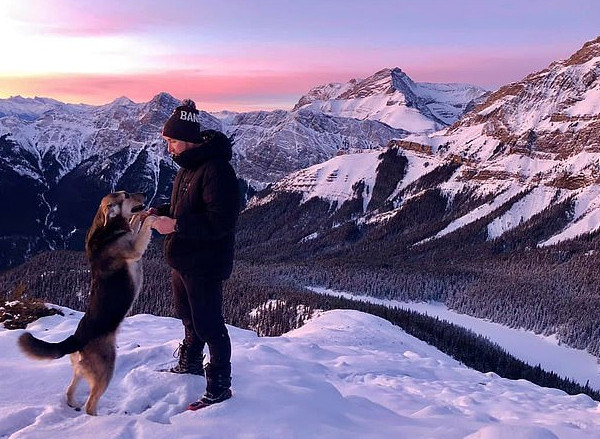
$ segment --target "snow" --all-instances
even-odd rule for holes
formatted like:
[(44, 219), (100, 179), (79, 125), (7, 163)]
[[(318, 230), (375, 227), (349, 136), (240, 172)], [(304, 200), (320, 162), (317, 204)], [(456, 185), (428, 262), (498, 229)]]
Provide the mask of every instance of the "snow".
[(485, 116), (489, 115), (504, 105), (509, 101), (514, 98), (513, 96), (509, 95), (499, 99), (495, 102), (493, 104), (489, 105), (478, 112), (479, 116)]
[(562, 162), (555, 160), (547, 159), (537, 156), (534, 158), (526, 155), (512, 154), (511, 155), (503, 156), (498, 160), (485, 167), (486, 170), (495, 170), (499, 171), (504, 170), (510, 173), (521, 176), (523, 179), (528, 178), (532, 178), (533, 176), (551, 172)]
[[(378, 120), (392, 127), (406, 130), (413, 133), (430, 133), (444, 127), (440, 121), (448, 125), (458, 120), (467, 104), (472, 100), (481, 96), (486, 91), (470, 84), (444, 83), (416, 83), (399, 69), (385, 69), (363, 80), (354, 79), (345, 84), (335, 83), (315, 87), (300, 100), (297, 107), (330, 115), (353, 118)], [(415, 102), (407, 102), (407, 99), (419, 101), (420, 108), (415, 107)]]
[(283, 179), (274, 186), (275, 190), (285, 190), (293, 192), (303, 192), (303, 203), (316, 197), (338, 203), (339, 208), (345, 201), (356, 198), (353, 186), (362, 181), (364, 182), (363, 203), (365, 209), (370, 200), (376, 176), (376, 169), (379, 164), (382, 150), (374, 150), (357, 154), (349, 154), (337, 156), (327, 161), (294, 173)]
[[(559, 390), (542, 388), (525, 381), (506, 380), (492, 373), (484, 374), (469, 369), (382, 319), (355, 311), (337, 311), (325, 312), (301, 328), (279, 337), (259, 338), (252, 332), (229, 326), (233, 347), (234, 397), (224, 403), (195, 412), (185, 411), (186, 404), (197, 397), (205, 385), (203, 377), (168, 374), (155, 371), (170, 361), (182, 333), (181, 324), (175, 319), (143, 315), (126, 318), (118, 335), (118, 354), (115, 375), (107, 391), (100, 401), (98, 417), (92, 417), (67, 407), (63, 392), (71, 377), (70, 363), (67, 358), (46, 362), (27, 359), (16, 348), (16, 338), (23, 332), (0, 329), (0, 387), (0, 437), (18, 439), (79, 437), (84, 438), (263, 438), (384, 438), (401, 437), (438, 439), (493, 438), (530, 439), (570, 439), (597, 438), (600, 425), (600, 405), (585, 395), (570, 396)], [(67, 315), (47, 317), (29, 325), (29, 330), (42, 338), (57, 341), (71, 334), (82, 314), (65, 309)], [(83, 385), (78, 398), (83, 399), (85, 394)]]
[(589, 383), (592, 388), (600, 390), (600, 365), (596, 357), (583, 350), (571, 348), (558, 342), (556, 336), (545, 336), (521, 329), (508, 327), (492, 322), (457, 312), (447, 308), (444, 304), (437, 302), (404, 302), (393, 300), (382, 299), (323, 288), (313, 287), (312, 290), (318, 293), (358, 300), (385, 306), (415, 311), (419, 313), (435, 317), (468, 329), (487, 338), (498, 345), (517, 358), (533, 366), (540, 365), (544, 370), (554, 372), (561, 376), (572, 380), (582, 385)]
[(567, 114), (571, 116), (585, 116), (589, 115), (592, 116), (600, 114), (600, 88), (596, 87), (585, 92), (582, 100), (577, 102), (565, 112)]
[(43, 114), (50, 111), (58, 109), (62, 109), (66, 111), (78, 111), (85, 108), (91, 108), (90, 106), (82, 104), (77, 105), (71, 104), (65, 104), (50, 98), (34, 97), (36, 98), (25, 98), (20, 96), (16, 96), (6, 99), (0, 99), (0, 117), (5, 116), (18, 116), (30, 121), (38, 118)]
[(430, 101), (443, 102), (455, 106), (463, 106), (475, 99), (480, 97), (486, 90), (466, 83), (439, 83), (417, 82), (414, 87), (418, 95)]
[(404, 189), (424, 175), (433, 171), (436, 167), (441, 165), (440, 160), (435, 156), (417, 153), (413, 151), (403, 151), (404, 154), (408, 161), (404, 177), (390, 198), (395, 197)]
[[(363, 211), (365, 210), (371, 198), (377, 175), (377, 168), (381, 161), (380, 156), (386, 149), (378, 149), (355, 153), (339, 155), (327, 161), (293, 173), (274, 185), (274, 191), (302, 192), (304, 202), (316, 197), (336, 203), (338, 208), (346, 201), (356, 198), (354, 187), (362, 181), (365, 186), (362, 194), (363, 198)], [(433, 156), (408, 150), (402, 151), (408, 161), (406, 173), (398, 186), (390, 196), (392, 198), (424, 174), (432, 170), (441, 163)], [(272, 200), (274, 196), (270, 195), (262, 199), (252, 201), (253, 206), (264, 204)], [(367, 222), (380, 221), (385, 217), (396, 213), (395, 211), (390, 213), (367, 219)], [(312, 239), (316, 236), (306, 236), (305, 240)]]
[(483, 163), (491, 157), (499, 142), (498, 140), (485, 134), (485, 124), (480, 124), (460, 126), (457, 129), (451, 127), (446, 131), (441, 132), (429, 138), (432, 147), (438, 148), (446, 143), (449, 143), (449, 149), (441, 155), (453, 155), (458, 156), (472, 160), (478, 160)]
[(540, 244), (544, 246), (557, 244), (558, 242), (574, 238), (580, 235), (596, 231), (600, 226), (600, 185), (592, 185), (581, 190), (576, 199), (573, 221), (564, 229), (556, 235)]
[[(597, 116), (600, 112), (600, 84), (596, 79), (583, 94), (581, 98), (565, 111), (565, 113), (571, 116)], [(597, 78), (597, 73), (600, 68), (600, 58), (595, 57), (575, 68), (579, 71), (579, 76), (584, 77), (590, 74), (593, 78)]]
[(436, 239), (453, 232), (466, 225), (470, 224), (483, 217), (489, 214), (503, 205), (522, 190), (520, 187), (511, 187), (498, 195), (490, 202), (482, 205), (474, 209), (465, 215), (452, 222), (430, 239)]
[(488, 239), (489, 240), (499, 237), (506, 232), (516, 227), (522, 223), (528, 220), (549, 206), (557, 193), (557, 189), (543, 186), (534, 189), (528, 194), (520, 200), (513, 204), (507, 212), (493, 220), (487, 227)]
[(317, 100), (301, 108), (322, 112), (329, 115), (359, 119), (359, 120), (368, 119), (380, 121), (392, 127), (406, 130), (412, 132), (430, 132), (438, 130), (441, 126), (424, 115), (417, 109), (407, 107), (404, 101), (404, 96), (397, 92), (395, 98), (389, 95), (377, 95), (361, 98), (357, 98), (345, 100), (335, 99), (325, 101)]

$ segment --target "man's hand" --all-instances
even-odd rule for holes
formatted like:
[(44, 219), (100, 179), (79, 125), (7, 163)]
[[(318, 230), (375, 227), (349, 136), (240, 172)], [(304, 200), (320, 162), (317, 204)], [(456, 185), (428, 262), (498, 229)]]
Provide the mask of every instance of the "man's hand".
[(163, 235), (173, 233), (175, 229), (176, 220), (172, 218), (165, 216), (157, 216), (151, 227)]

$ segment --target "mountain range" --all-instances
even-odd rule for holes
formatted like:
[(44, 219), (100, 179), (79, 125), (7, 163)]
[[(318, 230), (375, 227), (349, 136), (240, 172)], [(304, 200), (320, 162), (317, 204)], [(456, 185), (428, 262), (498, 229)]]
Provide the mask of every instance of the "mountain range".
[[(517, 228), (534, 227), (542, 218), (541, 213), (557, 208), (567, 216), (563, 223), (546, 229), (527, 244), (536, 246), (550, 245), (596, 231), (600, 224), (600, 38), (586, 44), (567, 60), (554, 62), (546, 69), (531, 74), (520, 81), (501, 87), (447, 128), (433, 132), (424, 131), (393, 140), (384, 148), (356, 154), (343, 155), (288, 175), (252, 201), (249, 209), (272, 205), (280, 198), (287, 204), (290, 195), (298, 194), (297, 209), (314, 209), (308, 200), (322, 200), (328, 203), (325, 215), (339, 224), (349, 220), (364, 231), (399, 221), (417, 204), (425, 205), (435, 197), (438, 209), (415, 225), (415, 232), (406, 245), (416, 246), (431, 242), (476, 222), (485, 222), (482, 232), (490, 242)], [(352, 94), (345, 91), (348, 86), (317, 89), (300, 101), (303, 107), (316, 105), (322, 109), (338, 108), (336, 99), (328, 101), (322, 99), (331, 96), (360, 96), (360, 84), (353, 84)], [(331, 221), (314, 221), (302, 232), (313, 240), (331, 233)], [(402, 73), (392, 70), (392, 77)]]
[[(152, 205), (168, 199), (176, 166), (167, 155), (160, 133), (164, 123), (180, 101), (162, 92), (147, 103), (137, 104), (124, 97), (102, 106), (64, 104), (53, 99), (16, 97), (0, 101), (0, 197), (19, 214), (0, 218), (0, 267), (14, 266), (41, 250), (64, 248), (80, 248), (99, 199), (107, 192), (122, 189), (146, 193)], [(464, 93), (464, 85), (439, 84), (446, 92), (432, 101), (430, 92), (435, 85), (420, 88), (396, 68), (363, 80), (350, 81), (360, 85), (360, 97), (345, 96), (345, 102), (364, 101), (368, 89), (372, 100), (370, 110), (376, 114), (389, 106), (389, 98), (398, 101), (394, 108), (410, 112), (423, 120), (422, 130), (412, 131), (371, 118), (357, 118), (366, 105), (356, 105), (356, 114), (349, 110), (337, 115), (300, 105), (292, 111), (211, 114), (201, 111), (202, 126), (207, 129), (218, 129), (235, 139), (233, 162), (246, 194), (277, 181), (291, 172), (328, 160), (341, 152), (353, 152), (384, 147), (393, 139), (403, 138), (412, 133), (429, 131), (446, 123), (433, 113), (426, 104), (466, 107), (474, 96), (482, 95), (485, 91), (471, 86), (472, 94)], [(452, 117), (456, 120), (460, 113), (457, 109)], [(420, 89), (429, 91), (418, 96)]]
[[(600, 40), (589, 41), (572, 56), (491, 93), (471, 85), (416, 83), (398, 68), (381, 70), (368, 78), (314, 87), (289, 111), (209, 114), (201, 111), (203, 127), (222, 130), (235, 140), (233, 161), (248, 199), (258, 189), (241, 216), (239, 238), (240, 255), (277, 260), (293, 260), (308, 254), (325, 257), (352, 253), (368, 261), (387, 253), (391, 259), (406, 258), (406, 252), (449, 251), (446, 243), (462, 233), (479, 243), (511, 249), (549, 246), (596, 231), (600, 215), (598, 138), (600, 99)], [(71, 105), (44, 98), (28, 99), (17, 97), (0, 101), (0, 196), (20, 214), (0, 218), (0, 253), (4, 267), (16, 265), (42, 249), (80, 248), (98, 199), (111, 190), (124, 189), (147, 193), (150, 205), (167, 200), (176, 167), (166, 153), (159, 131), (179, 101), (163, 92), (147, 103), (137, 104), (124, 97), (104, 106)], [(262, 252), (258, 248), (283, 250)]]

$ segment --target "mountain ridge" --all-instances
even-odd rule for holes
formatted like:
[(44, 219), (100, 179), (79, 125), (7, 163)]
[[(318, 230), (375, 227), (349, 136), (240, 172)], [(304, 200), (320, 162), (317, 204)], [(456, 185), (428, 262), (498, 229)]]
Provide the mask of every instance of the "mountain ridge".
[(366, 79), (353, 79), (346, 83), (331, 83), (313, 88), (305, 95), (300, 98), (293, 111), (305, 108), (321, 111), (326, 114), (364, 119), (373, 119), (383, 121), (391, 126), (413, 132), (433, 132), (453, 123), (460, 117), (473, 101), (486, 94), (484, 89), (469, 84), (451, 83), (416, 83), (399, 67), (382, 69)]
[[(40, 250), (60, 248), (81, 248), (85, 231), (96, 208), (95, 202), (105, 193), (120, 189), (146, 193), (150, 203), (157, 204), (168, 200), (173, 176), (177, 168), (167, 155), (160, 134), (162, 126), (180, 101), (167, 93), (161, 92), (145, 103), (136, 103), (123, 96), (103, 105), (65, 104), (53, 99), (16, 97), (0, 100), (0, 154), (3, 164), (0, 168), (0, 182), (11, 181), (0, 187), (0, 196), (20, 212), (22, 218), (6, 218), (0, 221), (0, 255), (8, 266), (21, 262), (26, 257)], [(235, 141), (233, 163), (240, 178), (244, 198), (295, 171), (325, 161), (337, 154), (382, 148), (392, 139), (406, 137), (410, 132), (373, 119), (364, 120), (303, 109), (292, 111), (225, 113), (215, 116), (200, 110), (201, 123), (204, 128), (222, 130)]]
[[(515, 203), (515, 207), (496, 219), (488, 232), (491, 237), (498, 237), (556, 203), (572, 199), (574, 212), (571, 224), (560, 233), (540, 243), (547, 245), (597, 230), (600, 225), (592, 219), (600, 216), (599, 204), (594, 202), (600, 180), (600, 48), (600, 38), (586, 44), (567, 60), (554, 62), (546, 69), (531, 74), (522, 80), (502, 87), (448, 128), (432, 134), (415, 134), (391, 141), (387, 146), (394, 148), (408, 160), (409, 178), (398, 180), (399, 186), (390, 190), (389, 205), (395, 207), (386, 214), (388, 218), (401, 208), (402, 200), (419, 196), (419, 191), (406, 191), (413, 184), (438, 168), (456, 165), (456, 170), (438, 186), (449, 200), (462, 193), (469, 193), (481, 215), (470, 213), (456, 219), (428, 239), (433, 239), (477, 220), (486, 212), (492, 213), (493, 208), (485, 209), (475, 201), (497, 196), (496, 209), (504, 205), (500, 201)], [(274, 192), (286, 190), (303, 193), (303, 200), (312, 197), (311, 192), (322, 193), (326, 199), (335, 200), (339, 204), (360, 196), (351, 190), (362, 179), (349, 169), (361, 161), (354, 157), (348, 158), (353, 164), (344, 164), (344, 158), (337, 158), (287, 176), (273, 187)], [(341, 176), (354, 175), (342, 191), (349, 195), (344, 199), (328, 197), (328, 187), (338, 183), (331, 178), (321, 181), (322, 187), (308, 187), (302, 183), (310, 173), (314, 176), (335, 166)], [(367, 200), (377, 177), (376, 166), (371, 165), (362, 177)], [(364, 216), (370, 222), (368, 211), (355, 213)], [(518, 204), (518, 193), (525, 199)], [(582, 221), (589, 223), (589, 227), (581, 226)]]

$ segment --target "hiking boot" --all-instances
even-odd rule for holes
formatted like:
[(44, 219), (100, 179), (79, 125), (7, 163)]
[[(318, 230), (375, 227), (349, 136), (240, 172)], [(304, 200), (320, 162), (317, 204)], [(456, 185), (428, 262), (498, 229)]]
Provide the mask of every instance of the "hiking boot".
[(232, 397), (232, 393), (231, 389), (227, 388), (220, 394), (216, 396), (208, 392), (203, 395), (202, 398), (188, 405), (188, 410), (194, 411), (212, 405), (222, 402)]
[(218, 403), (222, 402), (232, 397), (231, 384), (231, 364), (229, 363), (219, 366), (210, 363), (205, 366), (205, 373), (207, 385), (206, 390), (202, 398), (197, 401), (192, 403), (188, 406), (188, 410), (196, 410)]
[(210, 363), (205, 366), (206, 386), (206, 390), (205, 394), (209, 399), (214, 398), (218, 399), (223, 395), (227, 393), (225, 392), (231, 388), (231, 364), (229, 363), (219, 366)]
[(203, 366), (204, 358), (202, 346), (198, 344), (188, 344), (185, 339), (174, 353), (174, 357), (178, 357), (178, 363), (167, 371), (172, 373), (183, 374), (191, 374), (204, 376), (204, 368)]

